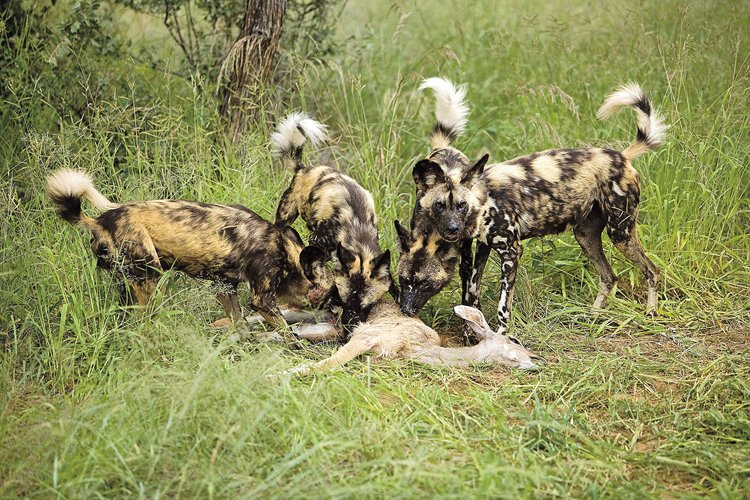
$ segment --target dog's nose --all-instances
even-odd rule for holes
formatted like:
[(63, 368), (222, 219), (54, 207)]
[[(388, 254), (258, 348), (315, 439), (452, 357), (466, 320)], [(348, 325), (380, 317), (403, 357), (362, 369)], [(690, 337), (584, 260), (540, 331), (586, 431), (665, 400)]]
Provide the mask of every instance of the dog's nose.
[(447, 225), (446, 230), (448, 233), (452, 234), (456, 234), (459, 230), (459, 224), (456, 222), (452, 222)]

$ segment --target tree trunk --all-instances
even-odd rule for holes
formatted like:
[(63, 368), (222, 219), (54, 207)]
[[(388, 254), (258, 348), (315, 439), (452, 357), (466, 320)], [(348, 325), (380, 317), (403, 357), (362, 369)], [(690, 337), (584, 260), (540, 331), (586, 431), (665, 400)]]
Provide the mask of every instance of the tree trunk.
[(261, 101), (265, 93), (282, 30), (287, 0), (248, 0), (241, 30), (237, 40), (227, 55), (220, 72), (220, 79), (229, 78), (223, 87), (222, 103), (219, 111), (226, 122), (226, 129), (229, 137), (234, 143), (244, 133), (250, 120), (256, 119), (261, 108)]

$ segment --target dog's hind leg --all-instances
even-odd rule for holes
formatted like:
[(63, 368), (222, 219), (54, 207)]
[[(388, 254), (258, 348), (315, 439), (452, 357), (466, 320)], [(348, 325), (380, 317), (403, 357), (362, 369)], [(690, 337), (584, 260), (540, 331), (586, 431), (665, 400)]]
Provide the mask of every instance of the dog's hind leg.
[(596, 269), (599, 275), (599, 287), (597, 296), (593, 304), (593, 309), (599, 309), (603, 307), (606, 300), (617, 280), (617, 278), (605, 256), (602, 245), (601, 234), (606, 224), (604, 217), (598, 204), (596, 203), (587, 217), (576, 225), (573, 230), (576, 239), (584, 252)]
[(648, 295), (646, 312), (650, 315), (656, 314), (658, 299), (657, 291), (660, 274), (660, 270), (646, 255), (643, 247), (634, 228), (632, 235), (628, 240), (615, 243), (615, 245), (623, 254), (628, 260), (641, 269), (648, 283)]
[(647, 314), (655, 314), (658, 300), (657, 294), (660, 275), (660, 270), (646, 255), (637, 233), (636, 221), (638, 210), (638, 204), (639, 194), (636, 188), (627, 191), (623, 196), (613, 197), (609, 200), (607, 230), (611, 240), (617, 249), (629, 260), (643, 272), (648, 284)]
[(292, 196), (293, 187), (291, 185), (282, 195), (279, 200), (274, 224), (277, 226), (286, 226), (290, 225), (295, 221), (299, 214), (298, 208)]
[(163, 271), (161, 263), (152, 240), (145, 228), (138, 226), (131, 226), (126, 238), (122, 243), (117, 254), (122, 260), (121, 267), (125, 280), (133, 294), (139, 306), (147, 307), (155, 289), (159, 277)]

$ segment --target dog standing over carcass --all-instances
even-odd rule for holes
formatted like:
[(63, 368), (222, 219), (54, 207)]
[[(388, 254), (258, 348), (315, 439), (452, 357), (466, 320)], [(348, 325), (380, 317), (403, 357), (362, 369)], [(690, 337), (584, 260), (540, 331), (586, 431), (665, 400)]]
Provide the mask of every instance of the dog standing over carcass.
[(310, 232), (310, 246), (303, 251), (309, 261), (321, 261), (331, 257), (334, 262), (334, 296), (331, 301), (342, 308), (342, 324), (354, 326), (368, 316), (370, 310), (387, 291), (398, 298), (398, 290), (393, 281), (390, 269), (390, 250), (382, 251), (378, 242), (377, 220), (372, 195), (353, 179), (333, 167), (305, 165), (302, 161), (303, 148), (308, 139), (314, 146), (327, 139), (325, 126), (301, 113), (293, 113), (280, 123), (272, 137), (272, 142), (277, 152), (295, 172), (289, 187), (279, 199), (275, 223), (282, 227), (290, 226), (299, 215), (304, 220)]
[[(654, 312), (657, 305), (657, 288), (660, 271), (646, 255), (637, 234), (636, 225), (640, 195), (639, 175), (630, 162), (639, 156), (662, 145), (667, 127), (638, 84), (627, 84), (607, 98), (597, 114), (601, 118), (607, 118), (623, 107), (633, 107), (637, 116), (637, 132), (635, 141), (623, 151), (601, 148), (562, 149), (544, 151), (487, 166), (478, 163), (472, 168), (464, 155), (453, 148), (420, 161), (415, 166), (413, 175), (420, 193), (414, 214), (419, 220), (411, 223), (413, 227), (433, 227), (440, 236), (436, 241), (457, 242), (477, 240), (477, 248), (470, 271), (462, 273), (463, 303), (478, 306), (481, 277), (490, 251), (495, 250), (500, 257), (503, 276), (497, 313), (500, 333), (507, 332), (518, 262), (522, 251), (521, 241), (527, 238), (559, 233), (571, 226), (578, 242), (599, 273), (599, 288), (594, 307), (601, 308), (617, 279), (603, 252), (601, 234), (605, 228), (616, 248), (642, 271), (648, 283), (647, 312)], [(436, 291), (413, 278), (409, 287), (402, 282), (401, 307), (404, 312), (414, 314)], [(413, 235), (399, 230), (401, 244), (411, 256), (414, 246), (423, 244)], [(406, 265), (399, 263), (399, 278), (420, 266), (418, 259), (409, 259)], [(423, 273), (419, 278), (429, 283), (430, 277)], [(446, 154), (452, 159), (449, 163), (444, 159)]]

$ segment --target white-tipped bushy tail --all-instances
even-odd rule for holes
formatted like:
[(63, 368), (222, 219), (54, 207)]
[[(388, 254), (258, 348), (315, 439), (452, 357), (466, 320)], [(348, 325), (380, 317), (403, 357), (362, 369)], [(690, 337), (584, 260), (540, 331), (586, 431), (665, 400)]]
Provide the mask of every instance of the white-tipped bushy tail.
[(311, 144), (315, 147), (327, 140), (327, 127), (319, 122), (312, 119), (304, 113), (294, 112), (289, 115), (277, 126), (276, 130), (271, 136), (271, 140), (276, 154), (283, 157), (296, 169), (302, 167), (302, 153), (305, 143), (309, 140)]
[(628, 83), (609, 95), (597, 113), (598, 119), (606, 119), (624, 107), (632, 107), (637, 113), (637, 133), (636, 140), (621, 153), (630, 160), (646, 152), (658, 149), (663, 143), (669, 125), (663, 124), (663, 119), (653, 107), (651, 101), (638, 84), (634, 83)]
[(436, 123), (430, 137), (432, 148), (446, 147), (462, 133), (466, 125), (469, 109), (464, 100), (467, 90), (465, 84), (457, 87), (447, 80), (442, 78), (433, 77), (423, 81), (419, 88), (420, 91), (427, 89), (433, 90), (436, 101)]
[(59, 215), (65, 220), (74, 224), (85, 223), (91, 220), (81, 215), (81, 198), (86, 198), (98, 211), (106, 211), (117, 207), (118, 205), (111, 202), (96, 190), (89, 175), (84, 172), (68, 169), (64, 169), (51, 174), (47, 179), (47, 194), (56, 206)]

